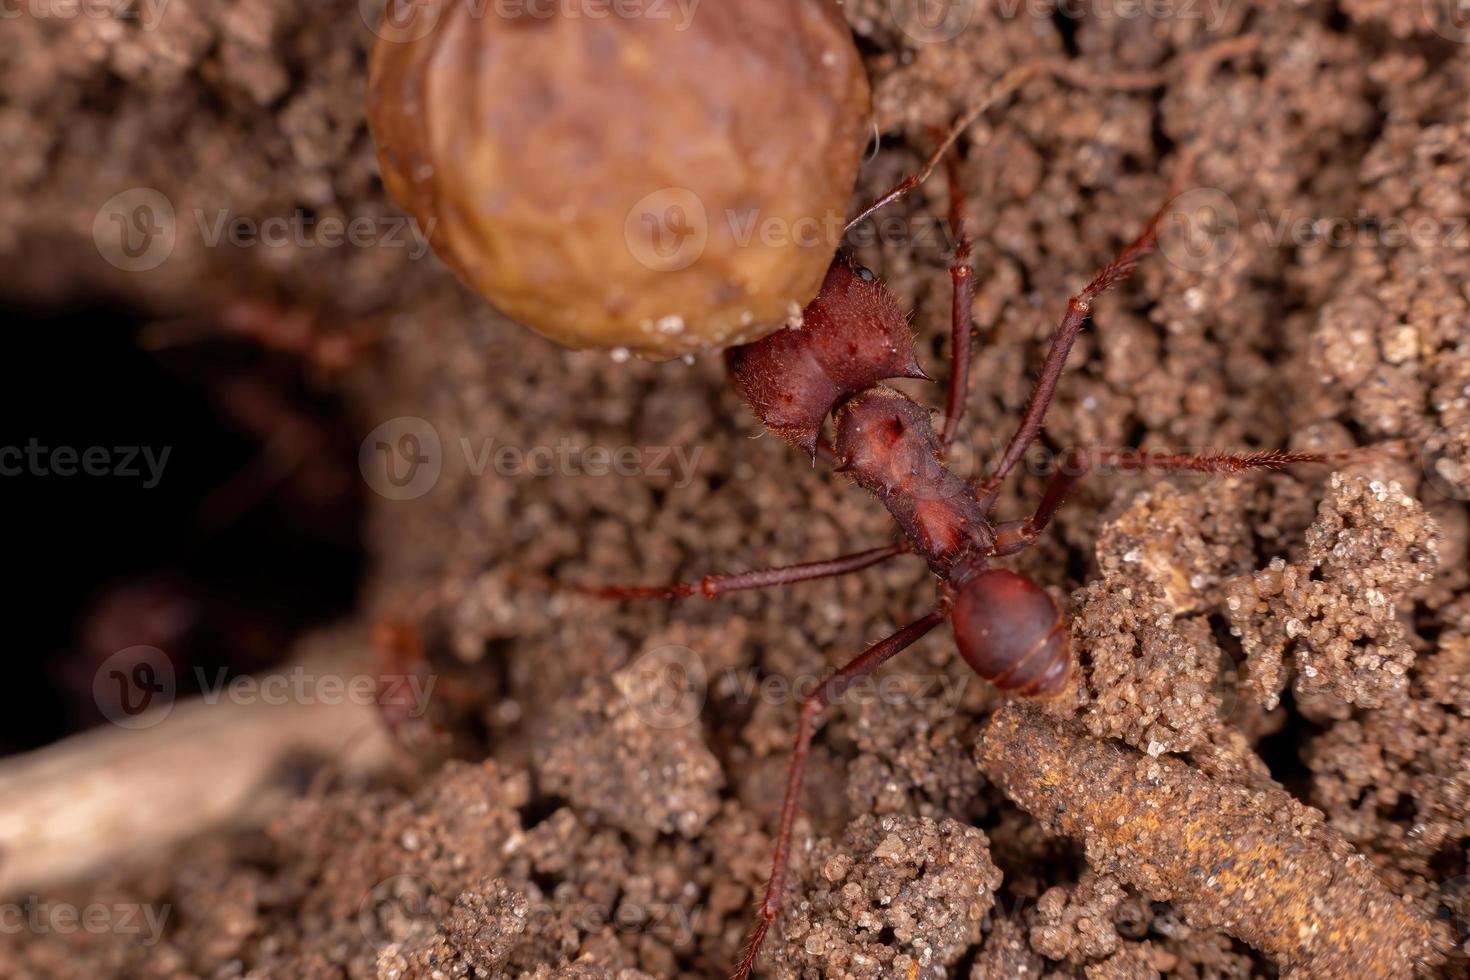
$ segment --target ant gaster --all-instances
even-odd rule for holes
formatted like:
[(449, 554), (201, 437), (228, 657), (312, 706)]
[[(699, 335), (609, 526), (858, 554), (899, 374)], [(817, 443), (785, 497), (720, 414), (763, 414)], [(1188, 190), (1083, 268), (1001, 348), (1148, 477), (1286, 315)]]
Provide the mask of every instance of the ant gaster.
[[(857, 678), (870, 673), (948, 619), (959, 653), (977, 674), (1005, 692), (1033, 699), (1054, 699), (1071, 687), (1072, 661), (1067, 623), (1049, 593), (1024, 575), (988, 565), (991, 559), (1016, 553), (1034, 543), (1080, 478), (1099, 463), (1126, 469), (1228, 473), (1337, 458), (1314, 453), (1158, 454), (1074, 450), (1054, 473), (1034, 514), (1021, 520), (997, 521), (991, 518), (999, 487), (1038, 436), (1070, 351), (1098, 296), (1122, 280), (1153, 250), (1166, 204), (1133, 240), (1068, 303), (1016, 431), (982, 480), (966, 481), (946, 466), (944, 457), (964, 418), (971, 339), (972, 271), (957, 171), (950, 170), (950, 222), (956, 246), (952, 265), (951, 364), (943, 426), (936, 434), (928, 410), (881, 382), (898, 378), (929, 380), (916, 359), (913, 335), (899, 303), (880, 280), (839, 252), (816, 297), (804, 310), (801, 324), (726, 352), (733, 384), (763, 425), (812, 457), (826, 459), (881, 501), (904, 533), (902, 542), (824, 561), (722, 575), (666, 587), (604, 586), (585, 590), (608, 599), (704, 597), (853, 573), (907, 552), (924, 557), (938, 581), (936, 608), (855, 656), (802, 701), (777, 835), (772, 870), (751, 937), (734, 978), (749, 975), (765, 936), (781, 909), (799, 797), (817, 716)], [(1045, 68), (1026, 66), (1010, 73), (955, 126), (918, 173), (908, 176), (846, 226), (846, 231), (921, 183), (980, 111)], [(1192, 157), (1182, 152), (1171, 198), (1186, 186)], [(829, 415), (836, 435), (829, 445), (820, 433)]]

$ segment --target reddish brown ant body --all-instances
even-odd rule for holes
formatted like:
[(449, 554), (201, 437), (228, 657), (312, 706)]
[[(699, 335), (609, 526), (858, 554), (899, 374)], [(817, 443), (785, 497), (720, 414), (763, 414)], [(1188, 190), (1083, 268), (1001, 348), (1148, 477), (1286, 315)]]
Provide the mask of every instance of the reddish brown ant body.
[[(726, 353), (734, 385), (764, 426), (813, 458), (823, 457), (880, 500), (904, 533), (902, 542), (825, 561), (705, 578), (666, 587), (610, 586), (584, 590), (608, 599), (704, 597), (851, 573), (908, 552), (924, 557), (938, 581), (936, 608), (867, 649), (833, 674), (801, 703), (794, 750), (782, 806), (772, 871), (753, 934), (734, 977), (747, 977), (781, 905), (800, 791), (817, 715), (849, 686), (948, 620), (959, 652), (977, 674), (1005, 692), (1034, 699), (1056, 698), (1071, 687), (1072, 659), (1066, 620), (1049, 594), (1040, 585), (1013, 571), (990, 567), (990, 559), (1017, 553), (1034, 543), (1080, 478), (1101, 462), (1125, 469), (1230, 473), (1302, 462), (1326, 462), (1342, 455), (1276, 452), (1237, 454), (1156, 454), (1074, 451), (1053, 475), (1035, 512), (1025, 520), (995, 521), (992, 516), (999, 486), (1038, 437), (1069, 353), (1098, 296), (1122, 280), (1153, 249), (1166, 204), (1135, 239), (1068, 303), (1020, 422), (1003, 452), (982, 479), (966, 481), (946, 466), (945, 456), (964, 416), (971, 335), (971, 268), (957, 173), (951, 170), (950, 224), (957, 244), (950, 272), (953, 285), (951, 367), (943, 426), (936, 434), (928, 410), (881, 382), (897, 378), (928, 379), (916, 359), (912, 332), (897, 300), (871, 272), (837, 255), (816, 298), (805, 308), (802, 323)], [(903, 180), (847, 226), (847, 230), (923, 181), (967, 125), (998, 96), (993, 94), (967, 113), (919, 173)], [(995, 91), (1003, 94), (1043, 69), (1028, 66), (1003, 79)], [(1185, 152), (1174, 181), (1174, 193), (1183, 189), (1191, 168)], [(829, 445), (820, 433), (829, 416), (835, 436)]]

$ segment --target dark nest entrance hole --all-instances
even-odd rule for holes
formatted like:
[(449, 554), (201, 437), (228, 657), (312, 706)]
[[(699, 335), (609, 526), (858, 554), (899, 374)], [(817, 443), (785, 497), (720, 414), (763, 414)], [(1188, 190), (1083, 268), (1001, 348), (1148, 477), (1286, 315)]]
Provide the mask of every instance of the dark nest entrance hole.
[(3, 489), (8, 639), (5, 682), (0, 685), (0, 755), (37, 747), (104, 721), (93, 683), (106, 659), (137, 645), (161, 649), (172, 664), (180, 697), (282, 660), (296, 635), (352, 609), (360, 576), (362, 492), (354, 445), (337, 399), (293, 357), (211, 331), (207, 316), (187, 325), (187, 343), (147, 344), (153, 323), (111, 304), (90, 303), (65, 310), (8, 309), (9, 372), (0, 412), (0, 485)]

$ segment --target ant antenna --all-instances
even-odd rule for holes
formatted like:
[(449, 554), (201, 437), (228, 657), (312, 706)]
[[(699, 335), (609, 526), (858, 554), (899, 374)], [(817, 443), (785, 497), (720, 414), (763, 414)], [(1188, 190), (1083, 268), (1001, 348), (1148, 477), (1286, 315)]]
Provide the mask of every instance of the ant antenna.
[(844, 229), (844, 235), (883, 207), (902, 198), (911, 190), (924, 182), (963, 132), (986, 110), (1011, 94), (1036, 75), (1053, 69), (1048, 61), (1035, 61), (1014, 69), (1001, 77), (972, 105), (949, 131), (939, 146), (917, 173), (905, 176), (899, 183), (872, 203), (848, 223)]
[(1141, 91), (1165, 85), (1174, 70), (1181, 68), (1199, 77), (1228, 58), (1251, 53), (1259, 46), (1260, 38), (1254, 35), (1244, 35), (1214, 44), (1194, 54), (1186, 55), (1158, 70), (1097, 72), (1063, 58), (1052, 57), (1033, 60), (1011, 70), (994, 82), (962, 115), (917, 173), (906, 176), (896, 185), (869, 205), (845, 226), (844, 235), (884, 206), (898, 200), (925, 181), (964, 131), (986, 110), (1012, 94), (1037, 75), (1048, 74), (1077, 87), (1107, 89), (1115, 91)]

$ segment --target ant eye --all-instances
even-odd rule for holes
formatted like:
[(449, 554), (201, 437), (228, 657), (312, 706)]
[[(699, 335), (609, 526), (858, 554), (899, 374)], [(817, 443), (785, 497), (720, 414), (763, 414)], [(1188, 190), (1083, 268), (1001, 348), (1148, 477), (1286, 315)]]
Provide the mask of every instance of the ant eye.
[(855, 269), (857, 276), (865, 281), (870, 282), (874, 281), (875, 277), (873, 272), (869, 269), (865, 267), (860, 266)]

